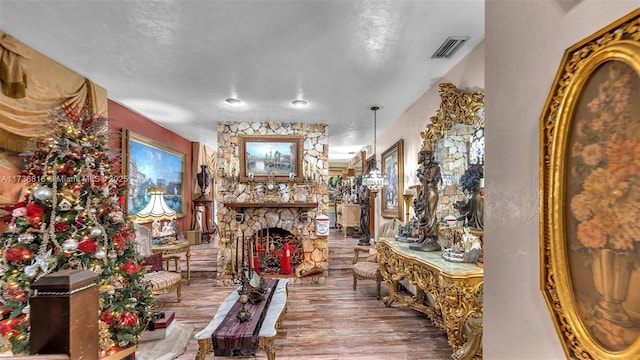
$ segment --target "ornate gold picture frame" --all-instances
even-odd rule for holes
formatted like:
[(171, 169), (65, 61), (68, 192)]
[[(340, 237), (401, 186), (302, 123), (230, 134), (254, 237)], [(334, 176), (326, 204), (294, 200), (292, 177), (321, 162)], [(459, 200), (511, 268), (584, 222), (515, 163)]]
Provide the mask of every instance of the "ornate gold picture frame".
[(541, 290), (568, 358), (591, 359), (636, 359), (640, 351), (640, 287), (636, 286), (640, 281), (640, 174), (640, 10), (632, 13), (566, 50), (540, 119), (541, 133), (541, 268)]
[(267, 181), (269, 174), (272, 174), (277, 181), (287, 181), (292, 174), (295, 181), (299, 182), (303, 180), (305, 169), (303, 169), (303, 157), (304, 137), (295, 135), (241, 135), (239, 138), (240, 152), (239, 156), (240, 160), (240, 180), (244, 182), (248, 181), (251, 176), (256, 181)]
[(381, 204), (382, 204), (381, 213), (382, 217), (387, 218), (397, 218), (403, 222), (403, 201), (401, 201), (404, 189), (403, 185), (404, 179), (404, 141), (401, 139), (383, 152), (381, 156), (382, 174), (386, 179), (386, 183), (381, 190), (382, 197)]
[(126, 174), (128, 181), (128, 196), (125, 206), (127, 217), (140, 220), (138, 212), (146, 207), (151, 200), (151, 196), (148, 190), (152, 188), (161, 188), (165, 192), (162, 196), (167, 205), (176, 212), (176, 217), (180, 218), (186, 216), (187, 208), (186, 177), (186, 154), (176, 150), (159, 142), (133, 132), (127, 129), (123, 129), (123, 174)]

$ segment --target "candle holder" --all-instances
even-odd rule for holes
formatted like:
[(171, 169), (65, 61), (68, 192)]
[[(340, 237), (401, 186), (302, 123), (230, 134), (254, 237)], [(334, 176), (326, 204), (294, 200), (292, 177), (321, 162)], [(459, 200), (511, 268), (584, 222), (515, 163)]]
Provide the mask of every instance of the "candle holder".
[(254, 202), (253, 186), (254, 182), (254, 177), (253, 173), (250, 173), (248, 179), (248, 184), (249, 198), (249, 202)]
[(289, 203), (294, 203), (295, 201), (295, 194), (294, 189), (295, 183), (290, 177), (289, 188)]
[(241, 276), (241, 287), (237, 290), (239, 297), (238, 301), (242, 304), (242, 308), (236, 313), (236, 319), (241, 322), (245, 322), (251, 320), (252, 316), (250, 311), (245, 307), (246, 304), (249, 300), (249, 292), (248, 285), (249, 287), (247, 276), (246, 276), (248, 269), (245, 264), (243, 266)]
[(410, 210), (410, 206), (414, 196), (412, 192), (411, 191), (403, 193), (403, 197), (405, 205), (405, 223), (408, 223), (409, 221)]

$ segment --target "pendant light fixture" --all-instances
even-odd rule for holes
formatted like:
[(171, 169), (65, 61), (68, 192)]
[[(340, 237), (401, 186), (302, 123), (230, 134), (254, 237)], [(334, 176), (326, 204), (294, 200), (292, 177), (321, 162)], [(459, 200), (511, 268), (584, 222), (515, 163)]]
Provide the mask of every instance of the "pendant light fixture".
[(380, 171), (378, 167), (378, 163), (375, 157), (377, 156), (376, 135), (377, 116), (377, 112), (380, 108), (380, 106), (373, 106), (370, 108), (374, 114), (374, 162), (375, 164), (373, 169), (363, 176), (363, 185), (367, 187), (370, 191), (374, 193), (374, 196), (379, 192), (386, 183), (386, 179), (382, 176)]

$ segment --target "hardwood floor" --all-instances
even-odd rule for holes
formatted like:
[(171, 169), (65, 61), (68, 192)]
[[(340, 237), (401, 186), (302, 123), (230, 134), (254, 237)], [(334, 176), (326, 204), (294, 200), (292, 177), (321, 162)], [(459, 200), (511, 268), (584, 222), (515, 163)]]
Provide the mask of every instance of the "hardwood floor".
[[(329, 275), (323, 285), (294, 285), (289, 287), (288, 309), (275, 341), (277, 359), (352, 359), (356, 360), (397, 359), (451, 359), (451, 349), (443, 332), (434, 327), (425, 315), (397, 303), (388, 308), (376, 296), (375, 281), (359, 281), (356, 292), (352, 287), (351, 261), (356, 240), (332, 229), (329, 240), (330, 258)], [(216, 253), (214, 244), (204, 244), (192, 246), (191, 268), (192, 274), (191, 284), (183, 287), (183, 299), (181, 303), (176, 302), (175, 293), (155, 297), (160, 301), (163, 310), (175, 311), (177, 321), (194, 325), (197, 332), (207, 326), (222, 301), (235, 287), (214, 286)], [(178, 360), (194, 359), (198, 349), (197, 341), (192, 338), (184, 354)], [(255, 359), (266, 359), (265, 352), (257, 352)], [(388, 290), (383, 283), (382, 296), (388, 295)], [(206, 359), (214, 359), (212, 353)]]

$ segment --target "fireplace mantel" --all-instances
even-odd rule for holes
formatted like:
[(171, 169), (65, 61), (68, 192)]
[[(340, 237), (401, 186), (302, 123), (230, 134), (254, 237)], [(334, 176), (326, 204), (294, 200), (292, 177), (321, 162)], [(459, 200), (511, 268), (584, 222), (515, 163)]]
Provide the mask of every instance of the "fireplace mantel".
[(225, 202), (222, 204), (226, 207), (238, 210), (243, 210), (247, 208), (289, 208), (306, 209), (317, 208), (318, 204), (317, 202), (311, 202), (307, 203), (295, 202), (291, 203), (283, 202), (262, 202), (258, 203), (254, 202)]

